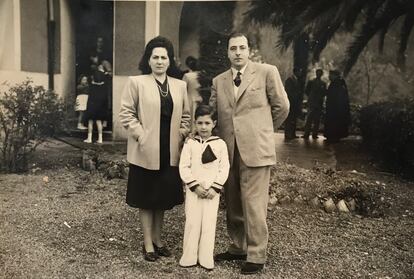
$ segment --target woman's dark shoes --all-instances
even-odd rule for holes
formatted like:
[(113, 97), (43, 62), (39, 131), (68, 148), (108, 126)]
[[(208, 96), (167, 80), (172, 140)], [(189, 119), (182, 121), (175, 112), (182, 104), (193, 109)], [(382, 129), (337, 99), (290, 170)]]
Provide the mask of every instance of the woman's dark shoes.
[(169, 249), (164, 246), (163, 247), (159, 247), (153, 243), (154, 248), (156, 253), (160, 256), (166, 257), (170, 257), (172, 254), (169, 250)]
[(246, 262), (242, 265), (241, 270), (241, 274), (254, 274), (258, 273), (263, 270), (264, 264), (260, 264), (248, 262)]
[(156, 252), (147, 252), (145, 248), (145, 246), (143, 246), (143, 252), (144, 258), (146, 261), (155, 262), (159, 257)]
[(228, 252), (223, 252), (225, 253), (221, 253), (214, 256), (214, 260), (218, 262), (223, 261), (227, 261), (242, 260), (246, 260), (247, 256), (245, 255), (240, 255), (232, 254)]

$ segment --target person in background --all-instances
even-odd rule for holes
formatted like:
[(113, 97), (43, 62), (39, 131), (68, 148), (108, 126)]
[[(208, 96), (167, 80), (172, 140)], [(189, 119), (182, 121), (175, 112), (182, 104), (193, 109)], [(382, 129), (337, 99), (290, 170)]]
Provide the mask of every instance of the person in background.
[(89, 93), (89, 87), (88, 78), (85, 74), (81, 74), (78, 81), (77, 90), (76, 102), (75, 107), (75, 111), (78, 112), (78, 121), (77, 128), (81, 130), (85, 130), (88, 128), (87, 127), (83, 125), (84, 118), (84, 114), (87, 108), (87, 105)]
[(107, 127), (108, 112), (111, 111), (112, 104), (111, 100), (112, 90), (112, 55), (106, 50), (108, 49), (105, 45), (104, 39), (101, 35), (96, 38), (96, 43), (94, 47), (90, 50), (89, 55), (89, 63), (90, 61), (89, 67), (91, 79), (92, 79), (99, 66), (102, 65), (104, 69), (105, 75), (105, 82), (104, 80), (107, 95), (106, 100), (107, 100), (106, 105), (106, 116), (102, 123), (103, 128)]
[(187, 82), (187, 89), (190, 107), (190, 110), (192, 119), (194, 119), (194, 117), (195, 109), (201, 104), (202, 100), (202, 98), (198, 91), (200, 87), (200, 83), (198, 81), (198, 77), (199, 73), (198, 68), (198, 61), (195, 57), (189, 56), (186, 60), (186, 64), (189, 68), (190, 70), (188, 73), (184, 74), (183, 81)]
[(330, 83), (327, 91), (326, 108), (324, 135), (326, 138), (328, 143), (337, 143), (340, 139), (348, 136), (348, 129), (351, 122), (350, 107), (349, 101), (348, 90), (345, 81), (341, 76), (339, 71), (335, 70), (329, 72)]
[(311, 131), (312, 133), (312, 138), (317, 140), (319, 129), (320, 120), (322, 113), (324, 100), (327, 91), (325, 82), (321, 78), (323, 74), (323, 69), (316, 69), (316, 78), (309, 81), (306, 87), (305, 93), (308, 99), (308, 112), (306, 120), (305, 129), (303, 137), (305, 140), (309, 138)]
[(164, 212), (184, 202), (182, 182), (178, 170), (180, 151), (184, 140), (189, 132), (191, 120), (185, 82), (175, 78), (176, 68), (173, 45), (167, 38), (159, 36), (149, 41), (146, 46), (139, 65), (142, 75), (129, 77), (122, 94), (119, 120), (127, 132), (127, 160), (129, 164), (129, 173), (126, 196), (126, 202), (129, 206), (139, 209), (139, 217), (143, 235), (143, 255), (145, 260), (153, 262), (158, 260), (160, 256), (168, 257), (172, 254), (161, 239), (164, 220)]
[(290, 107), (289, 113), (285, 123), (284, 129), (285, 133), (285, 140), (291, 140), (297, 138), (296, 131), (296, 126), (297, 118), (300, 116), (301, 112), (303, 97), (303, 93), (300, 81), (301, 71), (299, 68), (294, 68), (291, 76), (286, 79), (285, 84), (285, 89), (289, 99)]
[(96, 123), (98, 134), (98, 138), (96, 143), (101, 144), (103, 143), (103, 126), (102, 122), (106, 120), (107, 104), (107, 98), (106, 79), (104, 65), (100, 64), (94, 74), (91, 84), (91, 88), (88, 100), (86, 113), (85, 114), (85, 119), (88, 124), (88, 134), (87, 139), (84, 140), (85, 143), (92, 143), (93, 124)]
[(188, 139), (184, 145), (181, 155), (179, 167), (181, 178), (186, 185), (185, 208), (186, 220), (184, 233), (183, 250), (183, 254), (180, 260), (179, 265), (185, 267), (194, 266), (198, 263), (204, 268), (210, 270), (214, 268), (214, 261), (213, 256), (217, 215), (221, 190), (228, 177), (229, 169), (228, 151), (225, 142), (218, 137), (212, 135), (212, 131), (216, 124), (216, 116), (208, 105), (200, 105), (195, 112), (195, 136)]

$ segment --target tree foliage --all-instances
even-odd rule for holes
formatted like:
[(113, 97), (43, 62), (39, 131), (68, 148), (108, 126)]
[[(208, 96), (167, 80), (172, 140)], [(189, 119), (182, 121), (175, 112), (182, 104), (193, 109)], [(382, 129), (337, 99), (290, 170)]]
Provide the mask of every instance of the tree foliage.
[(215, 76), (223, 72), (229, 68), (230, 64), (227, 55), (227, 42), (229, 34), (232, 32), (233, 24), (233, 11), (236, 3), (229, 1), (231, 2), (212, 2), (205, 6), (204, 14), (200, 19), (200, 53), (199, 62), (201, 70), (198, 80), (199, 80), (201, 86), (199, 91), (204, 103), (207, 103), (210, 96), (210, 91), (212, 80)]
[(374, 36), (378, 34), (380, 38), (379, 49), (383, 49), (385, 37), (389, 29), (398, 19), (402, 18), (403, 22), (401, 29), (397, 59), (398, 64), (404, 71), (406, 62), (406, 51), (411, 31), (414, 25), (414, 0), (317, 0), (313, 1), (301, 0), (263, 0), (261, 1), (252, 1), (250, 9), (246, 14), (246, 18), (260, 24), (270, 24), (280, 30), (278, 45), (283, 50), (294, 44), (297, 39), (305, 33), (310, 35), (310, 45), (313, 61), (318, 61), (321, 53), (337, 32), (348, 32), (353, 34), (353, 40), (348, 47), (342, 64), (345, 75), (349, 73), (361, 53)]

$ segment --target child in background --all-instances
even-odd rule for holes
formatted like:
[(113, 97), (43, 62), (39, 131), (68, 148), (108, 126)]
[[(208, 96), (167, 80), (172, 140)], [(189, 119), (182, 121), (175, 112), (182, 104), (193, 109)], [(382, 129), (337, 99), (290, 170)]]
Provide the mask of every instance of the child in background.
[(221, 190), (228, 177), (229, 169), (229, 163), (227, 147), (224, 141), (216, 136), (212, 136), (212, 131), (216, 124), (216, 117), (212, 114), (212, 110), (209, 106), (201, 105), (195, 110), (195, 136), (188, 139), (184, 145), (181, 155), (179, 166), (180, 175), (186, 186), (185, 209), (186, 221), (185, 226), (183, 246), (183, 254), (179, 262), (180, 266), (185, 267), (195, 266), (197, 262), (204, 268), (210, 270), (214, 268), (214, 261), (213, 256), (215, 237), (216, 222)]
[(88, 128), (87, 127), (83, 125), (83, 120), (84, 114), (87, 108), (87, 104), (89, 93), (89, 87), (88, 78), (87, 76), (82, 74), (79, 78), (77, 88), (77, 94), (76, 98), (75, 111), (78, 112), (78, 121), (77, 128), (81, 130), (85, 130)]
[(98, 132), (98, 138), (96, 143), (103, 144), (103, 128), (102, 121), (106, 120), (107, 104), (107, 90), (105, 84), (106, 78), (105, 74), (105, 70), (102, 64), (97, 66), (97, 70), (94, 72), (91, 84), (90, 92), (87, 105), (87, 110), (85, 114), (85, 119), (88, 124), (88, 135), (84, 142), (88, 143), (92, 143), (92, 139), (93, 125), (95, 121)]

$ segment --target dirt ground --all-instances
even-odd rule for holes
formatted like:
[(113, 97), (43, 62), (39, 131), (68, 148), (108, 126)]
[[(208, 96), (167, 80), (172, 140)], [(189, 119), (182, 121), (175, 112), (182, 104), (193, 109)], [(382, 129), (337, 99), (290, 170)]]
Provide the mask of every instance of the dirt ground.
[[(239, 263), (219, 263), (211, 273), (198, 267), (185, 269), (178, 266), (182, 243), (184, 220), (184, 210), (181, 205), (166, 213), (166, 219), (164, 231), (166, 245), (173, 251), (173, 256), (154, 263), (144, 261), (141, 252), (142, 235), (139, 227), (137, 211), (127, 206), (124, 201), (126, 180), (120, 179), (107, 180), (100, 171), (87, 172), (80, 168), (82, 151), (57, 141), (50, 141), (36, 152), (30, 173), (18, 175), (14, 174), (0, 174), (0, 278), (239, 278)], [(343, 163), (342, 171), (319, 168), (308, 170), (285, 164), (278, 164), (272, 172), (271, 196), (274, 200), (268, 211), (269, 240), (268, 259), (264, 272), (251, 278), (414, 278), (414, 187), (413, 183), (385, 173), (365, 172)], [(327, 213), (320, 207), (314, 208), (307, 202), (316, 196), (322, 201), (330, 197), (337, 201), (343, 198), (355, 198), (358, 203), (357, 211), (350, 213)], [(229, 242), (225, 225), (225, 209), (221, 207), (218, 219), (216, 243), (216, 252), (225, 251)], [(124, 157), (123, 152), (106, 153), (106, 157), (118, 160)]]

